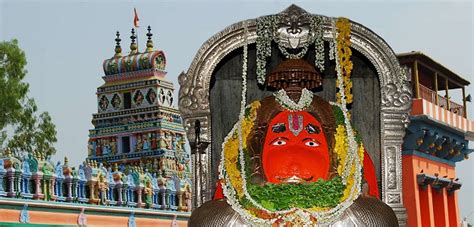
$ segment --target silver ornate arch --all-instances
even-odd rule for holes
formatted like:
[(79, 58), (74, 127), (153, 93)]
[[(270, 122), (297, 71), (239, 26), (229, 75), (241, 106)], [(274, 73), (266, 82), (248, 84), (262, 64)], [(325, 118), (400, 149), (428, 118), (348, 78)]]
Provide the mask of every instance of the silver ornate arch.
[[(393, 51), (383, 39), (369, 29), (358, 23), (351, 21), (351, 47), (363, 54), (375, 67), (380, 80), (381, 102), (381, 111), (380, 115), (381, 125), (381, 142), (382, 200), (394, 209), (398, 217), (401, 226), (406, 226), (406, 214), (403, 206), (401, 148), (411, 106), (412, 95), (409, 83), (409, 71), (401, 67)], [(211, 117), (209, 98), (211, 76), (217, 64), (230, 52), (244, 45), (244, 22), (248, 28), (248, 43), (255, 43), (257, 36), (256, 30), (257, 26), (257, 19), (251, 19), (235, 23), (213, 36), (202, 45), (195, 57), (187, 72), (183, 72), (179, 77), (180, 88), (179, 93), (179, 104), (188, 138), (191, 142), (195, 140), (194, 122), (198, 119), (201, 123), (201, 140), (211, 143), (212, 134)], [(193, 165), (198, 166), (201, 159), (202, 172), (193, 172), (193, 182), (196, 186), (193, 191), (195, 208), (211, 198), (211, 179), (210, 175), (212, 150), (208, 147), (205, 154), (193, 154)], [(333, 18), (323, 16), (324, 37), (325, 41), (331, 41), (333, 33), (331, 22)]]

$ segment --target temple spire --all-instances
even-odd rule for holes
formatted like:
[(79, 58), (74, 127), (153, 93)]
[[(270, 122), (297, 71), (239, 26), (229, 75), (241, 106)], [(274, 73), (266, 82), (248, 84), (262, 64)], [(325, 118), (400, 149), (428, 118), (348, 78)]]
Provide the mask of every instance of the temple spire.
[(116, 39), (115, 37), (116, 44), (115, 49), (115, 53), (114, 57), (121, 57), (122, 55), (122, 49), (120, 45), (121, 40), (120, 38), (120, 34), (118, 30), (116, 33)]
[(133, 27), (131, 30), (131, 34), (133, 34), (129, 37), (131, 38), (130, 50), (131, 50), (130, 54), (134, 54), (138, 53), (137, 48), (138, 50), (138, 46), (136, 42), (135, 41), (137, 37), (135, 34), (135, 30)]
[(146, 51), (147, 52), (149, 52), (153, 51), (153, 42), (152, 38), (153, 34), (151, 32), (151, 26), (148, 26), (147, 31), (148, 29), (148, 33), (146, 35), (148, 38), (146, 46), (147, 46)]

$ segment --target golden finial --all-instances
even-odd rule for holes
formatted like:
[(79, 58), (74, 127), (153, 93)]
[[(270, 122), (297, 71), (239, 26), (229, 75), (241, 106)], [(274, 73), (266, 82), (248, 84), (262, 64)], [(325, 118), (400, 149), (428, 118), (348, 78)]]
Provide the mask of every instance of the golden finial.
[(139, 51), (137, 51), (138, 47), (137, 42), (136, 44), (135, 39), (138, 37), (135, 34), (135, 29), (133, 28), (131, 29), (131, 33), (132, 35), (130, 36), (132, 43), (131, 41), (130, 48), (131, 50), (130, 54), (135, 54)]
[(118, 169), (118, 165), (119, 164), (115, 163), (113, 165), (113, 170), (115, 173)]
[(116, 39), (115, 37), (116, 44), (115, 49), (115, 53), (114, 57), (121, 57), (122, 55), (122, 49), (120, 45), (121, 40), (120, 38), (120, 34), (118, 30), (116, 33)]
[(148, 38), (146, 46), (147, 46), (146, 51), (147, 52), (149, 52), (153, 51), (153, 42), (152, 38), (153, 34), (151, 32), (151, 26), (148, 26), (147, 31), (148, 29), (148, 33), (146, 35)]
[(65, 155), (64, 160), (64, 166), (68, 166), (68, 159)]

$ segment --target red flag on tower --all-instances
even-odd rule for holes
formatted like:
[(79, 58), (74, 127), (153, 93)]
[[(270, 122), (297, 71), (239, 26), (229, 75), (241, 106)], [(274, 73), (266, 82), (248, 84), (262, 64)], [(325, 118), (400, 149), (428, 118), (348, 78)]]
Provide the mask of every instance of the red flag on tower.
[(139, 19), (136, 8), (134, 8), (134, 27), (137, 28), (139, 27)]

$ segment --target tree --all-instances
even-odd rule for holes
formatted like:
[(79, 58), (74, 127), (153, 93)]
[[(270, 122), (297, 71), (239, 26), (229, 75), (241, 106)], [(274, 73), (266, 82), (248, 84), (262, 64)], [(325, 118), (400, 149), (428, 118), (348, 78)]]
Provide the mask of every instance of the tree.
[(3, 129), (6, 125), (18, 122), (19, 119), (22, 114), (23, 102), (25, 101), (28, 90), (28, 84), (22, 81), (28, 71), (25, 70), (26, 62), (26, 58), (24, 53), (18, 46), (17, 39), (10, 42), (0, 42), (0, 129)]
[[(47, 156), (53, 155), (56, 151), (53, 144), (57, 142), (55, 126), (48, 112), (44, 112), (40, 114), (37, 113), (38, 109), (33, 98), (28, 97), (29, 84), (22, 81), (28, 72), (25, 70), (26, 62), (25, 53), (19, 48), (17, 40), (0, 42), (0, 149), (6, 143), (9, 149), (18, 155), (24, 152), (31, 153), (35, 151), (40, 152)], [(6, 128), (11, 128), (13, 132), (12, 138), (8, 138)]]

